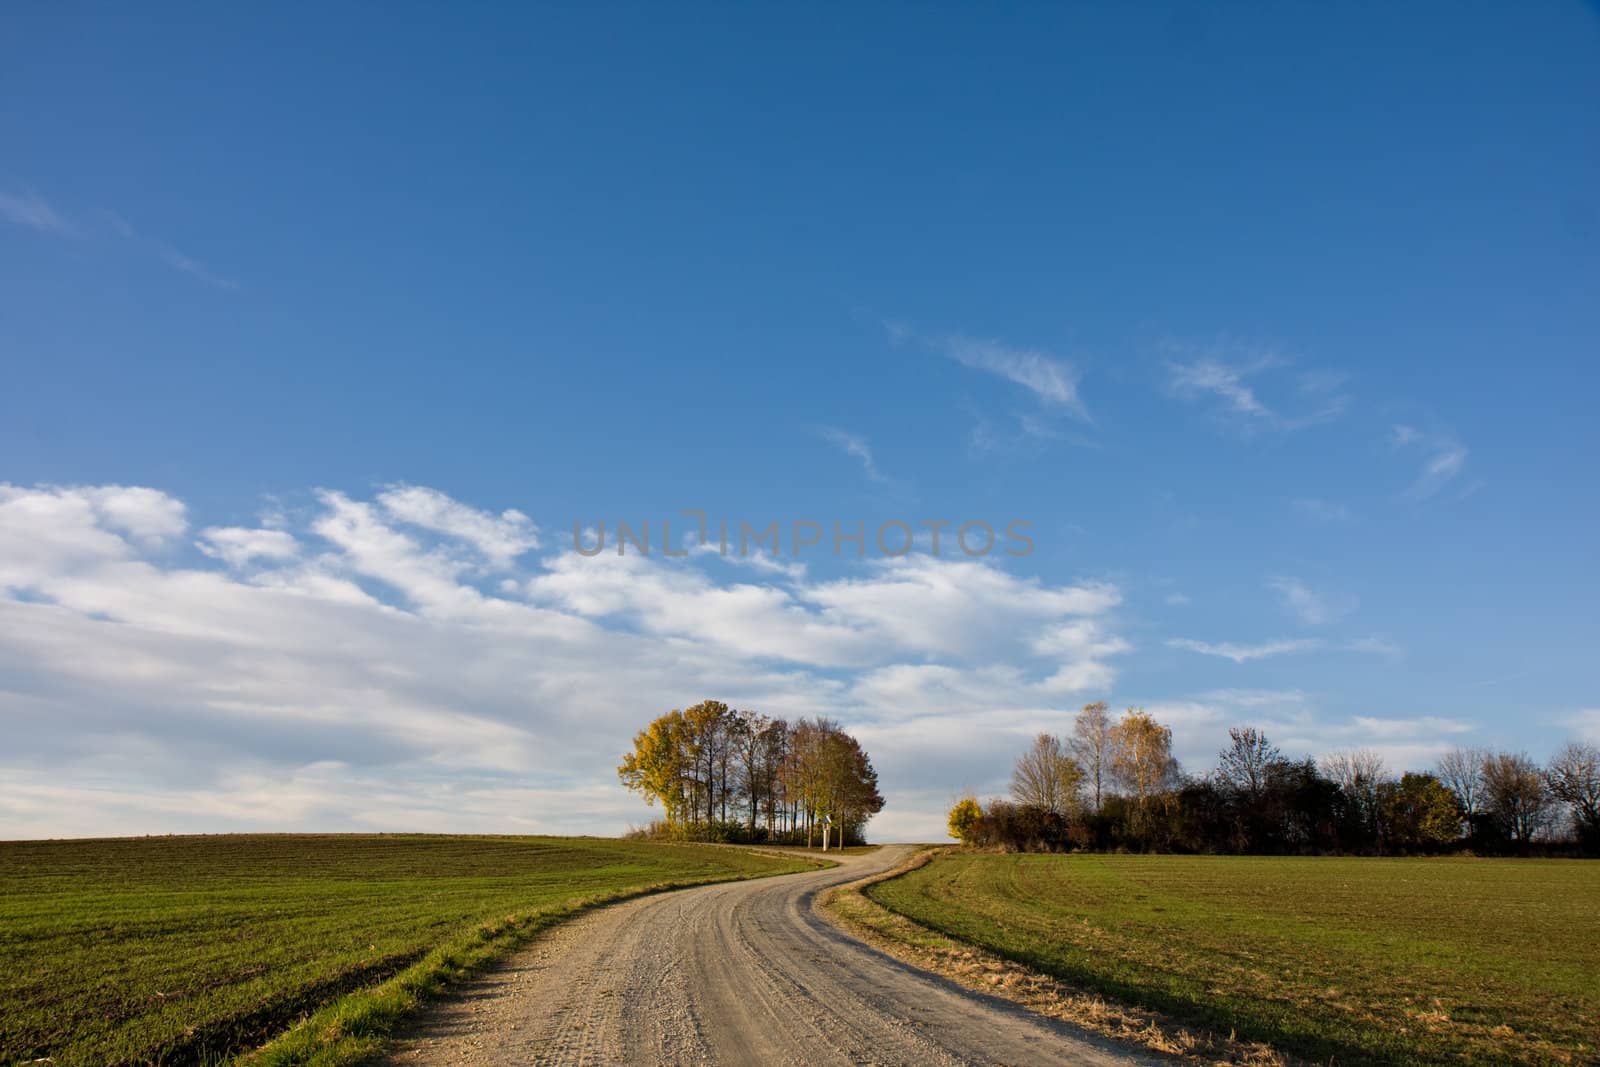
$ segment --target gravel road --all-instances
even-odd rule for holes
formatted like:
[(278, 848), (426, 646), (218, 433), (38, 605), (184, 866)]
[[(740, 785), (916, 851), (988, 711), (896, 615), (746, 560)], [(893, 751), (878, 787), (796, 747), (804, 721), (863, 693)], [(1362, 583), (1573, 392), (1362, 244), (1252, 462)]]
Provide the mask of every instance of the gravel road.
[(678, 891), (611, 906), (562, 925), (428, 1011), (403, 1037), (387, 1062), (398, 1067), (440, 1064), (878, 1064), (1123, 1065), (1156, 1061), (900, 963), (838, 930), (812, 908), (820, 890), (890, 868), (906, 857), (908, 846), (887, 846), (870, 854), (847, 857), (840, 868)]

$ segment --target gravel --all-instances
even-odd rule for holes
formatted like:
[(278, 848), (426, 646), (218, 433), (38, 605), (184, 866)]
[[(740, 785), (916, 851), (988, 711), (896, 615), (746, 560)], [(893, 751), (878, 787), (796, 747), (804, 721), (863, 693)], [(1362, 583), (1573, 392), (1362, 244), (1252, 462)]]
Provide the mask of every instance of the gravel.
[(1154, 1063), (1154, 1058), (982, 995), (888, 957), (836, 928), (812, 908), (818, 891), (888, 869), (906, 857), (908, 846), (886, 846), (870, 854), (845, 857), (840, 868), (679, 891), (614, 905), (557, 927), (496, 969), (468, 983), (427, 1011), (402, 1036), (386, 1062), (392, 1065), (793, 1064), (1021, 1065)]

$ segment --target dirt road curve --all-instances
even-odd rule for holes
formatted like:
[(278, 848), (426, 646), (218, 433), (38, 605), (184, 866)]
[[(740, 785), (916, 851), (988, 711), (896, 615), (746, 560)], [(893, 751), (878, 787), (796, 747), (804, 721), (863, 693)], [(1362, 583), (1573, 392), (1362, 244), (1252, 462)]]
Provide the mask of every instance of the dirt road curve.
[(692, 889), (623, 903), (566, 924), (429, 1012), (402, 1040), (390, 1065), (613, 1064), (912, 1064), (922, 1067), (953, 1064), (1133, 1064), (1150, 1060), (899, 963), (837, 930), (812, 909), (817, 891), (891, 867), (907, 853), (905, 847), (889, 846), (829, 870)]

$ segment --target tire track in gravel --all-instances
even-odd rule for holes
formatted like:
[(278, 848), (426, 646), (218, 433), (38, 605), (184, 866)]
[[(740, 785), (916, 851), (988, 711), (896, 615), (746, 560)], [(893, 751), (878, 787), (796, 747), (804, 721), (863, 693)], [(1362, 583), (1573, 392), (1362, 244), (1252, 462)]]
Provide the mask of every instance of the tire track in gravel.
[(1126, 1066), (1164, 1061), (979, 994), (895, 960), (832, 926), (812, 906), (820, 890), (889, 869), (908, 855), (909, 846), (886, 846), (870, 854), (844, 857), (839, 868), (689, 889), (617, 904), (562, 924), (499, 966), (435, 1004), (402, 1035), (385, 1062), (393, 1067), (642, 1064), (866, 1064), (935, 1067), (963, 1064)]

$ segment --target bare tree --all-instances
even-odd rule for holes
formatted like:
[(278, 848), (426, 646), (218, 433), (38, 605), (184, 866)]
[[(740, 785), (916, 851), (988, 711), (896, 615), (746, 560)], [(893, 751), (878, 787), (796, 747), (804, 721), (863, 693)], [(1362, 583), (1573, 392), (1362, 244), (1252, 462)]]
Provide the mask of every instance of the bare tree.
[(1321, 759), (1322, 773), (1337, 784), (1353, 808), (1356, 824), (1364, 834), (1377, 835), (1380, 829), (1379, 808), (1380, 795), (1387, 778), (1386, 768), (1380, 755), (1369, 749), (1335, 751)]
[(1284, 760), (1281, 751), (1254, 727), (1234, 727), (1229, 729), (1230, 745), (1221, 751), (1217, 776), (1222, 782), (1252, 799), (1259, 799), (1266, 787), (1269, 767)]
[(1524, 753), (1500, 753), (1491, 753), (1485, 760), (1482, 770), (1485, 798), (1514, 841), (1524, 843), (1530, 841), (1546, 823), (1551, 796), (1543, 774), (1537, 764)]
[(1462, 808), (1467, 827), (1471, 828), (1475, 816), (1481, 814), (1483, 803), (1483, 766), (1488, 754), (1483, 749), (1458, 747), (1442, 755), (1436, 766), (1436, 774), (1442, 783), (1454, 793)]
[(1550, 794), (1571, 808), (1575, 827), (1581, 839), (1587, 842), (1600, 841), (1600, 745), (1573, 741), (1563, 746), (1552, 759), (1546, 774)]
[(1386, 770), (1381, 755), (1369, 749), (1337, 751), (1330, 753), (1321, 760), (1322, 773), (1337, 784), (1348, 794), (1358, 797), (1375, 797), (1377, 786), (1386, 778)]
[(1102, 807), (1104, 781), (1109, 775), (1109, 760), (1112, 728), (1106, 703), (1102, 701), (1086, 705), (1078, 714), (1074, 723), (1074, 735), (1070, 745), (1072, 753), (1084, 774), (1092, 793), (1094, 812), (1100, 814)]
[(1067, 814), (1076, 804), (1076, 796), (1084, 774), (1059, 738), (1049, 733), (1040, 733), (1032, 745), (1016, 762), (1011, 782), (1011, 794), (1018, 804), (1036, 807), (1058, 815)]

